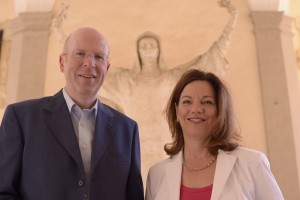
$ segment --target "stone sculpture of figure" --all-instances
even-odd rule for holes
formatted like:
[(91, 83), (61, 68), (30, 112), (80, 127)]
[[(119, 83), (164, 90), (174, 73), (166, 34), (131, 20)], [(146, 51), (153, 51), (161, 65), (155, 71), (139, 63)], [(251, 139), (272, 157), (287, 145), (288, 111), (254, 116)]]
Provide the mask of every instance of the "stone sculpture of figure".
[(200, 55), (188, 62), (179, 66), (170, 69), (165, 66), (163, 61), (161, 49), (161, 43), (159, 37), (151, 32), (147, 32), (141, 35), (137, 40), (137, 60), (133, 69), (120, 68), (116, 67), (111, 67), (110, 72), (107, 76), (105, 81), (99, 93), (100, 99), (104, 102), (138, 121), (140, 130), (140, 134), (142, 161), (142, 174), (145, 180), (147, 171), (150, 166), (165, 157), (162, 150), (165, 143), (169, 141), (168, 134), (164, 133), (169, 131), (163, 113), (167, 100), (170, 95), (172, 89), (182, 73), (191, 68), (197, 68), (206, 71), (212, 72), (219, 76), (224, 76), (225, 71), (229, 66), (224, 56), (229, 46), (230, 38), (232, 34), (237, 17), (237, 11), (234, 6), (230, 3), (230, 0), (219, 0), (219, 5), (226, 8), (230, 14), (230, 18), (224, 30), (219, 38), (209, 49), (206, 53)]

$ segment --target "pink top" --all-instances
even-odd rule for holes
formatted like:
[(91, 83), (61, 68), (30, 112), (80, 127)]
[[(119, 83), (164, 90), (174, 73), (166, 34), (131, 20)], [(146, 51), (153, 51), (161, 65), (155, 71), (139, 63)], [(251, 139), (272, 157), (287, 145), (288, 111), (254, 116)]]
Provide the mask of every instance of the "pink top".
[(205, 186), (207, 187), (197, 188), (190, 188), (183, 185), (181, 185), (180, 192), (180, 200), (200, 200), (198, 199), (205, 200), (210, 200), (212, 192), (213, 185)]

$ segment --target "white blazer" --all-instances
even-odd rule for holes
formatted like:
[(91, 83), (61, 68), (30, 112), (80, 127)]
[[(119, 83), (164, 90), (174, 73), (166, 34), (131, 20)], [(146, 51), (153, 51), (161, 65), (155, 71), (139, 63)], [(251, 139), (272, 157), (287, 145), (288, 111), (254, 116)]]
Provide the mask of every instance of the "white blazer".
[[(279, 187), (270, 169), (270, 166), (267, 157), (261, 152), (240, 147), (238, 147), (233, 151), (226, 151), (220, 150), (217, 159), (216, 168), (213, 185), (211, 200), (282, 200), (284, 199)], [(170, 158), (164, 160), (151, 167), (148, 174), (146, 190), (146, 196), (145, 200), (179, 200), (180, 198), (181, 175), (182, 171), (182, 150), (178, 154)]]

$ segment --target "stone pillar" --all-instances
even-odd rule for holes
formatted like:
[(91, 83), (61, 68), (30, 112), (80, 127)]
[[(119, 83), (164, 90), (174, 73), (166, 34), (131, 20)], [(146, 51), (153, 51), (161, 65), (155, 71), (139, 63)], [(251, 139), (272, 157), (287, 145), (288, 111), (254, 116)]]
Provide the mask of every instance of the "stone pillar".
[(294, 52), (291, 29), (291, 19), (283, 14), (283, 12), (271, 11), (254, 11), (251, 13), (254, 24), (258, 58), (258, 62), (261, 84), (262, 98), (264, 113), (265, 128), (267, 143), (267, 153), (271, 164), (271, 168), (281, 188), (286, 200), (291, 200), (300, 199), (299, 179), (300, 143), (300, 92), (297, 75), (297, 70), (296, 57)]
[(46, 66), (48, 46), (48, 39), (52, 17), (52, 12), (33, 12), (31, 13), (20, 13), (18, 17), (14, 20), (12, 24), (11, 47), (11, 51), (8, 70), (7, 89), (7, 103), (10, 103), (31, 98), (42, 97), (44, 93), (44, 86)]

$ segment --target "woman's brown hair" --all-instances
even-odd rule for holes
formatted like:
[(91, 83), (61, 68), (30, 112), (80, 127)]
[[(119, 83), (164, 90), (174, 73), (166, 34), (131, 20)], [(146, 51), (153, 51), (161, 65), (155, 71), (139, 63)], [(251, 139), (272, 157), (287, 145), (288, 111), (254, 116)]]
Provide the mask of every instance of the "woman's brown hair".
[(217, 155), (219, 149), (230, 151), (234, 150), (239, 145), (240, 137), (237, 126), (233, 107), (232, 102), (231, 96), (227, 88), (221, 80), (217, 76), (212, 73), (208, 73), (195, 69), (191, 69), (184, 73), (179, 80), (176, 85), (169, 99), (166, 110), (166, 114), (167, 120), (172, 136), (173, 141), (165, 145), (164, 149), (168, 155), (173, 156), (183, 149), (184, 143), (183, 133), (180, 125), (177, 121), (176, 111), (175, 106), (178, 105), (181, 94), (184, 88), (190, 83), (194, 81), (207, 81), (212, 87), (214, 91), (216, 97), (217, 113), (217, 117), (211, 129), (211, 136), (208, 143), (207, 147), (209, 151), (212, 155)]

